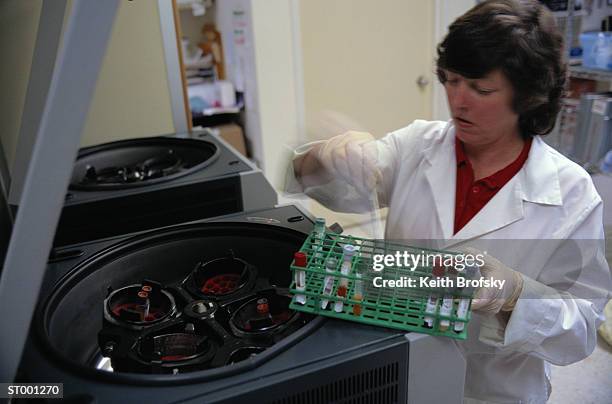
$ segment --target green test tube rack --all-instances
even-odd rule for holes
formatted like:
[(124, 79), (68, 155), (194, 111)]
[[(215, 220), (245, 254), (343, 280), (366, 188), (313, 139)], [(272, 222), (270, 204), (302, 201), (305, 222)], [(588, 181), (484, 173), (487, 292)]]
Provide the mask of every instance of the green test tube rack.
[[(312, 232), (305, 241), (300, 250), (308, 257), (306, 267), (297, 266), (292, 262), (291, 269), (294, 275), (296, 271), (304, 271), (306, 280), (305, 290), (296, 291), (295, 276), (289, 288), (293, 296), (290, 308), (297, 311), (406, 331), (417, 332), (463, 340), (467, 338), (467, 325), (471, 317), (471, 300), (474, 290), (453, 288), (440, 288), (420, 287), (419, 278), (435, 279), (433, 273), (434, 265), (420, 265), (411, 268), (396, 265), (386, 266), (381, 271), (374, 271), (374, 256), (401, 253), (416, 254), (445, 257), (454, 256), (459, 253), (454, 252), (413, 247), (381, 241), (342, 235), (326, 231), (323, 238), (320, 233)], [(351, 270), (347, 275), (340, 272), (343, 259), (343, 246), (348, 244), (358, 248), (351, 258)], [(414, 279), (413, 287), (374, 287), (374, 279), (378, 277), (377, 284), (384, 280), (401, 280)], [(325, 277), (333, 277), (333, 288), (329, 295), (323, 294)], [(355, 282), (361, 282), (363, 292), (361, 300), (354, 300)], [(446, 274), (451, 273), (451, 277), (469, 277), (467, 271), (454, 271), (446, 266)], [(335, 258), (337, 264), (334, 272), (326, 271), (325, 263), (328, 258)], [(437, 299), (435, 308), (427, 307), (427, 301), (432, 296)], [(296, 302), (296, 295), (306, 295), (306, 304)], [(338, 289), (342, 282), (346, 286), (346, 292), (338, 296)], [(337, 301), (342, 301), (342, 309), (339, 313), (333, 309)], [(321, 300), (329, 301), (327, 308), (322, 309)], [(447, 306), (442, 310), (443, 299), (447, 297)], [(449, 311), (448, 302), (452, 295), (452, 306)]]

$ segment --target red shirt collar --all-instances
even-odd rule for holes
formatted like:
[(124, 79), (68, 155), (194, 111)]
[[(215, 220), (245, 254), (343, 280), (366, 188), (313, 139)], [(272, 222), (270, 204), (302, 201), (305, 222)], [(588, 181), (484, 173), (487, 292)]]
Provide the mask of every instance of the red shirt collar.
[[(527, 160), (532, 142), (532, 138), (530, 137), (525, 141), (521, 152), (517, 158), (512, 163), (491, 175), (478, 181), (483, 183), (492, 189), (496, 189), (500, 188), (508, 182), (522, 167), (526, 160)], [(463, 143), (455, 136), (455, 147), (457, 166), (458, 169), (464, 167), (464, 165), (472, 172), (473, 172), (471, 164), (465, 152)]]

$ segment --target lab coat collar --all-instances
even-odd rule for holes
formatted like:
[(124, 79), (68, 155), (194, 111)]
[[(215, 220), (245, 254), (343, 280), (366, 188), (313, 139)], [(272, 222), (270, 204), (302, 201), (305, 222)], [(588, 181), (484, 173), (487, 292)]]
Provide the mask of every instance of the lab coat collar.
[(540, 136), (536, 136), (533, 140), (529, 156), (523, 167), (518, 174), (521, 184), (522, 192), (521, 196), (524, 201), (535, 203), (560, 206), (558, 205), (562, 205), (562, 199), (559, 175), (557, 166), (553, 158), (553, 151), (545, 143)]
[(534, 138), (528, 158), (518, 174), (513, 177), (457, 234), (453, 235), (456, 181), (456, 158), (454, 148), (454, 127), (450, 121), (443, 131), (424, 141), (431, 143), (424, 150), (424, 156), (426, 161), (425, 174), (430, 186), (439, 219), (443, 237), (446, 241), (446, 247), (470, 239), (478, 237), (506, 226), (523, 218), (524, 214), (523, 202), (557, 205), (561, 205), (562, 201), (557, 169), (547, 145), (538, 137)]
[[(447, 240), (451, 238), (453, 234), (455, 194), (456, 182), (456, 160), (454, 146), (454, 127), (449, 123), (441, 133), (437, 132), (434, 134), (426, 133), (425, 144), (429, 143), (428, 147), (424, 148), (424, 157), (426, 161), (424, 171), (432, 193), (439, 223), (442, 229), (443, 238)], [(431, 139), (427, 139), (430, 135)]]

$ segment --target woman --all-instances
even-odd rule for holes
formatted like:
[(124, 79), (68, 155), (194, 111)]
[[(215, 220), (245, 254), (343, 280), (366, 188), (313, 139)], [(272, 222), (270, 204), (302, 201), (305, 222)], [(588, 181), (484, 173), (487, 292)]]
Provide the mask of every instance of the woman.
[[(368, 133), (348, 132), (305, 150), (293, 161), (296, 174), (307, 193), (338, 210), (354, 210), (355, 194), (365, 200), (374, 189), (382, 205), (389, 207), (385, 238), (409, 242), (418, 238), (435, 248), (455, 248), (470, 244), (488, 252), (482, 274), (506, 281), (503, 288), (480, 288), (472, 307), (476, 314), (469, 324), (469, 340), (459, 344), (467, 360), (465, 391), (466, 402), (545, 402), (550, 394), (548, 363), (564, 365), (584, 359), (593, 351), (602, 309), (610, 294), (610, 272), (603, 254), (602, 202), (586, 172), (543, 142), (541, 137), (553, 129), (563, 93), (565, 70), (562, 61), (562, 39), (549, 12), (536, 1), (494, 0), (482, 2), (455, 21), (438, 49), (437, 70), (440, 82), (445, 86), (452, 118), (449, 123), (418, 121), (377, 141)], [(328, 192), (341, 182), (351, 183), (358, 192)]]

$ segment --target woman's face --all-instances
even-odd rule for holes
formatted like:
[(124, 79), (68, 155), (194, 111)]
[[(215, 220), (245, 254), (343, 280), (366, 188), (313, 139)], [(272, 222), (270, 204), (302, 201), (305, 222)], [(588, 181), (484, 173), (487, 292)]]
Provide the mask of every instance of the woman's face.
[(521, 138), (518, 127), (518, 115), (512, 108), (512, 103), (514, 92), (511, 84), (503, 73), (499, 70), (494, 70), (482, 78), (476, 79), (469, 79), (445, 69), (447, 79), (444, 85), (447, 95), (449, 106), (456, 130), (456, 136), (467, 145), (480, 146), (499, 144), (509, 140), (513, 137)]

